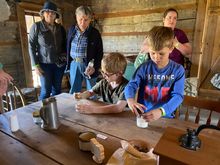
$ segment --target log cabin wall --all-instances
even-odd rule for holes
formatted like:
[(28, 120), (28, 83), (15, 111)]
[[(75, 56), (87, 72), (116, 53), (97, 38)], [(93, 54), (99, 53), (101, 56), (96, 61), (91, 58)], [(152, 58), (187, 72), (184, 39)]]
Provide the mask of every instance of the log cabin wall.
[(8, 1), (8, 6), (1, 6), (1, 8), (8, 8), (9, 6), (9, 11), (10, 15), (9, 19), (5, 21), (0, 20), (0, 62), (4, 64), (4, 69), (13, 76), (15, 80), (21, 81), (25, 79), (24, 75), (23, 62), (20, 41), (19, 37), (19, 32), (18, 23), (16, 17), (16, 6), (14, 2)]
[[(56, 3), (61, 10), (62, 14), (62, 23), (67, 30), (75, 21), (75, 17), (74, 13), (76, 8), (81, 5), (87, 5), (91, 7), (95, 14), (97, 21), (96, 27), (99, 29), (102, 35), (105, 53), (116, 51), (120, 52), (126, 55), (126, 56), (135, 55), (139, 52), (140, 46), (148, 30), (156, 25), (162, 25), (162, 17), (163, 13), (166, 8), (173, 7), (177, 9), (179, 13), (179, 19), (177, 23), (177, 27), (185, 31), (189, 39), (191, 44), (193, 44), (196, 21), (198, 1), (199, 2), (204, 0), (168, 0), (164, 1), (158, 0), (127, 0), (123, 1), (113, 0), (83, 0), (79, 1), (71, 0), (51, 0)], [(13, 0), (7, 0), (8, 5), (10, 6), (11, 14), (8, 20), (0, 22), (0, 61), (4, 64), (5, 68), (14, 78), (14, 79), (22, 85), (26, 85), (30, 86), (31, 79), (25, 74), (30, 66), (24, 65), (25, 61), (29, 60), (27, 56), (24, 57), (25, 52), (22, 48), (19, 25), (16, 6), (19, 4)], [(36, 0), (22, 0), (19, 3), (29, 3), (42, 6), (45, 0), (34, 1)], [(194, 53), (192, 60), (194, 65), (197, 66), (199, 59), (199, 53)]]
[[(0, 6), (0, 8), (5, 8), (9, 7), (10, 11), (10, 15), (8, 20), (0, 21), (0, 61), (4, 66), (4, 70), (11, 74), (17, 83), (21, 86), (32, 86), (32, 78), (29, 70), (31, 69), (30, 63), (30, 59), (28, 56), (28, 52), (23, 48), (27, 49), (27, 43), (22, 43), (23, 36), (27, 34), (22, 33), (25, 31), (24, 26), (21, 31), (19, 24), (22, 23), (18, 21), (18, 15), (19, 15), (18, 11), (21, 7), (17, 7), (21, 4), (21, 6), (29, 6), (34, 9), (37, 5), (41, 9), (45, 1), (46, 0), (21, 0), (20, 2), (13, 0), (6, 0), (8, 6)], [(63, 24), (66, 29), (72, 24), (73, 24), (74, 20), (73, 0), (54, 0), (53, 2), (57, 4), (58, 8), (60, 8), (62, 14)]]
[[(146, 32), (156, 25), (163, 25), (162, 21), (163, 13), (167, 8), (173, 7), (177, 9), (179, 13), (179, 16), (177, 24), (177, 28), (179, 28), (186, 32), (191, 44), (193, 44), (194, 33), (196, 21), (197, 7), (197, 0), (168, 0), (164, 1), (158, 0), (128, 0), (124, 1), (112, 0), (85, 0), (83, 1), (74, 1), (75, 5), (73, 6), (78, 6), (82, 4), (90, 6), (94, 12), (98, 23), (96, 26), (100, 29), (102, 35), (104, 47), (104, 52), (106, 53), (114, 51), (118, 51), (128, 56), (133, 55), (137, 55), (140, 49), (140, 46), (146, 34)], [(198, 57), (194, 57), (193, 60), (195, 65), (198, 66)]]

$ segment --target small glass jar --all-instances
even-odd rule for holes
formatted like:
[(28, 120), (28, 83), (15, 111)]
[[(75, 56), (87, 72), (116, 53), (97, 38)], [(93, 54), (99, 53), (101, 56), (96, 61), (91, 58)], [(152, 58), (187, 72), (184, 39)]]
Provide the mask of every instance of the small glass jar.
[(137, 127), (142, 128), (147, 128), (148, 126), (148, 122), (142, 117), (144, 116), (140, 116), (140, 115), (136, 117), (136, 121)]
[(33, 120), (35, 124), (41, 124), (42, 123), (42, 119), (41, 119), (39, 110), (36, 110), (38, 111), (34, 111), (32, 114), (33, 116)]

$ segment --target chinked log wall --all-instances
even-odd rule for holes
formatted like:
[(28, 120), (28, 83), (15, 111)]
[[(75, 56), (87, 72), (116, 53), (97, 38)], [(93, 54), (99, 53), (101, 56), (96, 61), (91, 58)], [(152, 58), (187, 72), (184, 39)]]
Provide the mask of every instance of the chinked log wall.
[[(158, 0), (128, 0), (124, 1), (112, 0), (84, 0), (84, 2), (76, 2), (74, 6), (78, 6), (84, 4), (91, 6), (95, 14), (95, 16), (98, 21), (98, 27), (101, 31), (104, 45), (104, 49), (105, 53), (114, 51), (118, 51), (123, 53), (127, 56), (133, 55), (137, 55), (140, 49), (140, 46), (146, 34), (146, 32), (156, 25), (163, 25), (162, 20), (165, 9), (172, 7), (177, 9), (179, 13), (179, 19), (178, 17), (177, 27), (185, 31), (192, 45), (193, 42), (194, 32), (196, 20), (197, 10), (197, 0), (168, 0), (164, 1)], [(195, 64), (198, 64), (198, 58), (195, 58)]]
[[(98, 26), (102, 34), (105, 53), (116, 51), (124, 53), (126, 55), (137, 55), (138, 51), (147, 31), (155, 25), (162, 25), (162, 16), (165, 9), (171, 7), (176, 8), (179, 12), (179, 19), (177, 25), (177, 27), (185, 31), (190, 40), (193, 44), (198, 2), (205, 0), (168, 0), (164, 1), (158, 0), (125, 0), (121, 1), (117, 0), (85, 0), (77, 1), (57, 0), (53, 2), (56, 2), (63, 12), (63, 22), (67, 30), (74, 21), (74, 14), (75, 8), (82, 4), (91, 6), (98, 21)], [(6, 70), (19, 82), (25, 86), (25, 76), (23, 60), (19, 30), (17, 18), (16, 7), (14, 1), (8, 1), (12, 13), (9, 20), (4, 22), (0, 22), (0, 61), (4, 63)], [(193, 63), (197, 64), (199, 60), (199, 53), (197, 54), (193, 54)], [(24, 1), (26, 2), (43, 4), (44, 0), (37, 2), (33, 0)]]
[[(0, 6), (0, 9), (9, 6), (11, 14), (8, 20), (4, 21), (0, 21), (0, 62), (4, 64), (4, 68), (9, 74), (13, 76), (14, 80), (18, 83), (20, 87), (27, 86), (27, 85), (32, 86), (32, 79), (31, 75), (25, 74), (28, 72), (32, 72), (30, 71), (25, 71), (25, 69), (27, 70), (31, 70), (30, 66), (27, 66), (27, 61), (29, 61), (30, 60), (28, 55), (26, 56), (23, 55), (28, 53), (27, 48), (28, 43), (21, 43), (22, 39), (26, 33), (26, 29), (22, 28), (22, 32), (20, 31), (18, 19), (19, 14), (18, 9), (16, 6), (17, 5), (24, 2), (25, 3), (33, 4), (34, 5), (29, 5), (30, 10), (35, 10), (34, 6), (39, 5), (41, 9), (45, 0), (41, 0), (37, 1), (33, 0), (21, 0), (21, 2), (17, 2), (10, 0), (8, 2), (7, 0), (8, 6)], [(72, 1), (66, 0), (58, 0), (54, 1), (62, 11), (64, 24), (65, 27), (69, 27), (73, 22), (73, 5)], [(22, 51), (22, 47), (26, 47), (25, 51), (24, 48)], [(25, 22), (20, 22), (23, 23), (25, 27)], [(24, 61), (26, 61), (26, 64), (24, 64)]]
[[(9, 20), (5, 21), (0, 21), (0, 62), (4, 64), (4, 69), (13, 76), (16, 81), (21, 82), (21, 83), (26, 81), (23, 80), (25, 79), (24, 75), (22, 54), (21, 52), (21, 48), (19, 36), (18, 24), (16, 16), (16, 7), (14, 2), (9, 1), (8, 4), (10, 8), (11, 16), (10, 14)], [(0, 6), (4, 8), (8, 6)]]

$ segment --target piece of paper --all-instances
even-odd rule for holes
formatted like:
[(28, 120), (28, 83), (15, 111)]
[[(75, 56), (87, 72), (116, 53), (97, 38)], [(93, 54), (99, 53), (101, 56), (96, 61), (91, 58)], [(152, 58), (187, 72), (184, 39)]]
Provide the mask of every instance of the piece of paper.
[(106, 138), (107, 140), (107, 136), (101, 134), (97, 134), (97, 137), (105, 140)]

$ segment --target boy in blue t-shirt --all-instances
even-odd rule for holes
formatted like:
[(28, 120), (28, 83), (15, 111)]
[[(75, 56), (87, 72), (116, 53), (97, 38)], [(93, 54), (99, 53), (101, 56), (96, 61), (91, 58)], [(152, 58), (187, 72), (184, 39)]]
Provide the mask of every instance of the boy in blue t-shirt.
[[(173, 49), (174, 35), (172, 29), (168, 27), (157, 26), (154, 27), (148, 32), (146, 40), (150, 55), (151, 60), (149, 60), (141, 65), (136, 71), (133, 77), (129, 82), (125, 89), (125, 96), (127, 100), (129, 108), (137, 115), (141, 114), (146, 121), (150, 122), (158, 119), (162, 116), (170, 118), (174, 117), (173, 113), (183, 100), (184, 88), (185, 73), (183, 66), (169, 59), (169, 55)], [(138, 97), (136, 102), (135, 96), (138, 90)]]

